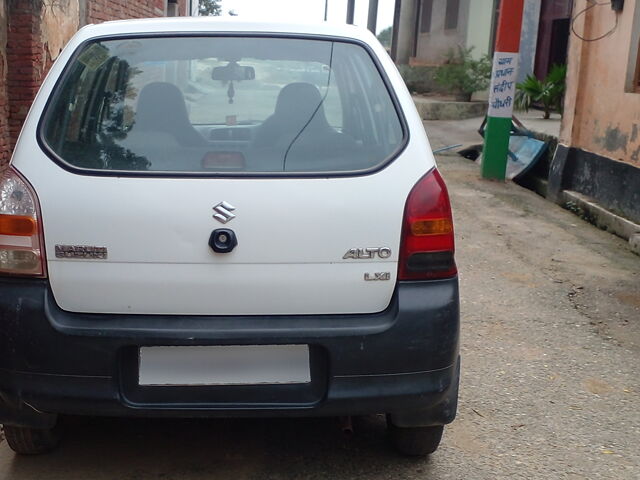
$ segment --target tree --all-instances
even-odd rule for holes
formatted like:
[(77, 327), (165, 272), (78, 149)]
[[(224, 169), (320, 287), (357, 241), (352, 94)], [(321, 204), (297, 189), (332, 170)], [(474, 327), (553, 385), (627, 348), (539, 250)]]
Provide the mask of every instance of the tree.
[(380, 32), (377, 36), (377, 37), (380, 42), (385, 48), (390, 48), (391, 46), (392, 34), (392, 26), (389, 26)]
[(199, 0), (199, 16), (217, 16), (221, 15), (221, 11), (220, 0)]

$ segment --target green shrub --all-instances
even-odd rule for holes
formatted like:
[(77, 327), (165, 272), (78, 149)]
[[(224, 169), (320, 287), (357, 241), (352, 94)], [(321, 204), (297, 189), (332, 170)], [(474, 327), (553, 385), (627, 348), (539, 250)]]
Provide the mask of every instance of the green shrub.
[(435, 81), (449, 93), (459, 96), (461, 100), (469, 101), (474, 92), (487, 89), (490, 83), (492, 64), (491, 59), (486, 55), (477, 60), (473, 58), (471, 54), (473, 47), (465, 48), (459, 46), (457, 50), (451, 50), (447, 53), (445, 63), (437, 69), (435, 76)]
[(439, 86), (435, 84), (434, 78), (435, 72), (438, 67), (428, 66), (418, 66), (400, 65), (399, 68), (400, 73), (403, 78), (408, 89), (413, 93), (425, 94), (434, 92), (439, 90)]

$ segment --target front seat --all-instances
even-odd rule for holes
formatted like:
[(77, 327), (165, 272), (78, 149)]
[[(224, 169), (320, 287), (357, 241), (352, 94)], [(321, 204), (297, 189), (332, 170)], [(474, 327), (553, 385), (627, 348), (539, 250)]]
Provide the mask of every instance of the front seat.
[(286, 85), (279, 93), (274, 113), (263, 122), (256, 132), (253, 145), (258, 148), (271, 147), (287, 147), (297, 138), (297, 142), (309, 145), (331, 145), (331, 142), (341, 142), (343, 135), (340, 134), (328, 124), (322, 103), (323, 99), (317, 88), (309, 83), (297, 82)]
[(204, 146), (208, 143), (204, 139), (195, 129), (190, 122), (183, 95), (176, 85), (165, 82), (154, 82), (143, 87), (138, 98), (134, 124), (131, 131), (136, 132), (166, 134), (173, 137), (179, 146), (194, 147)]

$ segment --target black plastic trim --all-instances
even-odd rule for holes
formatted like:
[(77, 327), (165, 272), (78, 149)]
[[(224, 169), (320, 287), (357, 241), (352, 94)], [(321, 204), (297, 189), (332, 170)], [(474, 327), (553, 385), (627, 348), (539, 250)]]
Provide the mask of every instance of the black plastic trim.
[[(233, 341), (237, 342), (239, 338), (259, 338), (263, 339), (276, 338), (285, 335), (289, 338), (303, 338), (309, 336), (316, 338), (326, 338), (348, 333), (364, 336), (380, 334), (389, 329), (394, 323), (399, 313), (397, 301), (392, 301), (384, 312), (369, 314), (329, 315), (270, 315), (254, 316), (176, 315), (138, 315), (83, 313), (69, 312), (61, 309), (56, 303), (52, 292), (48, 287), (44, 293), (44, 315), (53, 329), (65, 335), (85, 337), (107, 337), (140, 339), (145, 338), (152, 334), (155, 340), (171, 339), (186, 336), (190, 339), (186, 344), (215, 340), (221, 342)], [(295, 323), (295, 329), (290, 328)]]
[[(65, 312), (56, 305), (47, 280), (0, 277), (0, 422), (28, 426), (46, 425), (55, 420), (55, 414), (71, 414), (160, 417), (225, 417), (355, 415), (371, 413), (390, 413), (398, 424), (420, 426), (444, 424), (453, 420), (457, 395), (459, 334), (458, 278), (398, 283), (389, 307), (378, 314), (343, 315), (227, 316), (124, 315), (92, 314)], [(139, 349), (144, 346), (199, 345), (285, 345), (306, 343), (310, 350), (311, 383), (298, 385), (182, 386), (139, 386), (136, 378)]]
[[(410, 130), (396, 94), (377, 56), (369, 45), (361, 40), (335, 36), (324, 35), (247, 32), (155, 32), (129, 34), (97, 36), (80, 44), (68, 62), (52, 89), (53, 94), (48, 98), (38, 123), (36, 136), (38, 144), (44, 153), (59, 166), (65, 170), (75, 174), (90, 176), (104, 176), (150, 178), (277, 178), (284, 179), (356, 177), (371, 175), (383, 170), (399, 157), (406, 148), (410, 139)], [(60, 84), (64, 82), (69, 74), (71, 66), (87, 44), (107, 40), (120, 40), (155, 37), (259, 37), (315, 40), (355, 44), (365, 49), (376, 67), (392, 101), (403, 131), (403, 139), (399, 146), (388, 158), (372, 168), (354, 171), (320, 172), (293, 172), (289, 174), (285, 172), (201, 172), (150, 172), (114, 170), (94, 170), (77, 167), (70, 164), (53, 151), (44, 138), (44, 128), (49, 119), (52, 104), (58, 97)]]
[(210, 386), (142, 386), (138, 384), (139, 356), (139, 347), (128, 347), (121, 350), (119, 358), (119, 380), (123, 403), (133, 408), (197, 409), (226, 408), (237, 410), (257, 408), (283, 408), (294, 405), (298, 408), (311, 408), (319, 404), (325, 397), (329, 375), (327, 353), (320, 345), (309, 345), (311, 383), (300, 384), (268, 385), (243, 385), (230, 387)]

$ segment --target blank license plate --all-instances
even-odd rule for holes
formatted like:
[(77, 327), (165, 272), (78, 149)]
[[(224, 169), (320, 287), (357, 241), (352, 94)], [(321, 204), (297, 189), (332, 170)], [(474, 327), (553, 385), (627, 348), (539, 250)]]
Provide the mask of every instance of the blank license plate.
[(165, 346), (140, 348), (139, 369), (139, 386), (187, 386), (232, 385), (285, 384), (297, 384), (310, 383), (309, 349), (307, 345), (265, 345), (261, 346)]

